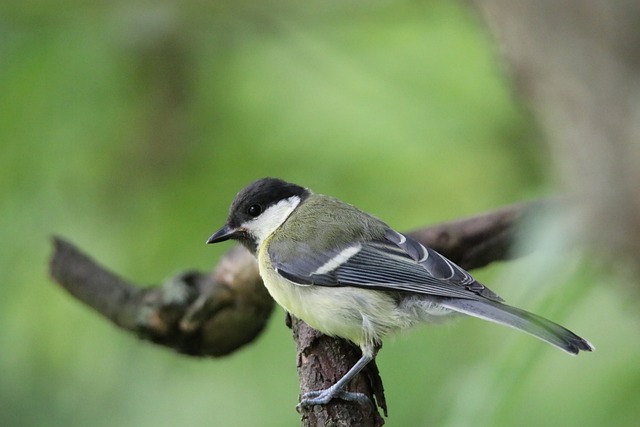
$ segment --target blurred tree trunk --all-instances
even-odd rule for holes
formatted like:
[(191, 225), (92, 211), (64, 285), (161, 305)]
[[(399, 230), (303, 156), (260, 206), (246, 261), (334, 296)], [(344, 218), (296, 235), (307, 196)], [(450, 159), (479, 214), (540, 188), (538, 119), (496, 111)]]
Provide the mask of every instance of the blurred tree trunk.
[(531, 108), (545, 131), (557, 174), (562, 184), (581, 199), (580, 207), (572, 213), (578, 225), (577, 236), (617, 257), (622, 256), (629, 259), (636, 267), (640, 266), (640, 186), (640, 2), (631, 0), (622, 1), (574, 0), (561, 1), (503, 0), (473, 0), (473, 4), (480, 12), (497, 40), (518, 93)]

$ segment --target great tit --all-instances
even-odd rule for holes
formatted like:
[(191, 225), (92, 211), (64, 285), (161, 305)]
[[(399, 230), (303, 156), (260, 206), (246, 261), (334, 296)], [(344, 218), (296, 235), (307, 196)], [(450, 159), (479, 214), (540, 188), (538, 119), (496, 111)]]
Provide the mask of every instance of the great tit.
[(384, 337), (389, 333), (458, 314), (473, 316), (524, 331), (571, 354), (595, 349), (588, 341), (559, 325), (529, 312), (504, 304), (502, 299), (457, 265), (432, 249), (393, 229), (379, 219), (335, 198), (315, 193), (304, 187), (273, 178), (263, 178), (249, 184), (237, 194), (231, 206), (226, 224), (206, 241), (210, 244), (235, 239), (257, 256), (260, 274), (271, 296), (287, 311), (324, 334), (349, 340), (360, 347), (363, 356), (344, 376), (328, 389), (308, 392), (302, 396), (299, 407), (326, 403), (335, 398), (354, 401), (367, 400), (363, 394), (345, 391), (347, 383), (374, 358)]

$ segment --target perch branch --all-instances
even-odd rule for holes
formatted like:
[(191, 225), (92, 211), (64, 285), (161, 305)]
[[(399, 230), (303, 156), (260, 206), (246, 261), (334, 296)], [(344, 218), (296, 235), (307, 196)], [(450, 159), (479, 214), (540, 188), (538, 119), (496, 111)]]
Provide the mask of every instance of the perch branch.
[(54, 238), (54, 253), (50, 263), (50, 273), (53, 279), (74, 297), (94, 309), (119, 327), (155, 343), (172, 348), (181, 353), (192, 356), (224, 356), (252, 341), (262, 330), (272, 311), (273, 301), (260, 281), (256, 261), (250, 253), (240, 246), (234, 247), (222, 257), (213, 273), (187, 271), (170, 278), (160, 285), (149, 287), (139, 287), (125, 281), (98, 264), (71, 244), (59, 238)]
[[(273, 309), (273, 302), (261, 282), (255, 258), (240, 246), (234, 247), (222, 257), (213, 273), (187, 271), (170, 278), (160, 285), (149, 287), (136, 286), (108, 271), (71, 244), (59, 238), (54, 238), (54, 252), (50, 264), (51, 277), (75, 298), (92, 308), (119, 327), (152, 342), (191, 356), (213, 357), (224, 356), (253, 341), (263, 329)], [(408, 234), (424, 244), (432, 247), (467, 269), (476, 268), (515, 256), (511, 250), (523, 219), (547, 204), (544, 200), (509, 206), (480, 215), (412, 231)], [(324, 336), (297, 319), (291, 319), (291, 326), (298, 345), (298, 370), (301, 381), (301, 392), (325, 388), (343, 375), (360, 358), (359, 350), (348, 342)], [(339, 401), (335, 401), (324, 407), (317, 407), (303, 413), (303, 425), (348, 425), (379, 426), (385, 422), (374, 407), (357, 410)], [(374, 362), (350, 384), (354, 389), (367, 394), (387, 413), (382, 383), (376, 366)]]

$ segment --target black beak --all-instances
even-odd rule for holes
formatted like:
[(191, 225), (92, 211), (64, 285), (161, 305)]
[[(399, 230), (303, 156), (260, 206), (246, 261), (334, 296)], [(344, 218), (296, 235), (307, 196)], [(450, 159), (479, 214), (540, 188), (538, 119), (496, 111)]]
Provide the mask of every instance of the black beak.
[(233, 238), (238, 236), (241, 232), (241, 230), (231, 227), (228, 225), (224, 225), (222, 228), (215, 232), (212, 236), (207, 239), (206, 244), (211, 244), (225, 241)]

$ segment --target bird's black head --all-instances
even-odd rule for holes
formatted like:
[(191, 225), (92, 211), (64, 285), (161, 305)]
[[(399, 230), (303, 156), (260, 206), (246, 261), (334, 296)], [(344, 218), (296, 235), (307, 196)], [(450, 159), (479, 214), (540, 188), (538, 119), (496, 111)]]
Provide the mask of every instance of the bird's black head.
[(295, 208), (310, 194), (309, 190), (297, 185), (274, 178), (263, 178), (249, 184), (237, 194), (230, 208), (226, 224), (208, 239), (206, 243), (215, 243), (231, 239), (238, 240), (254, 253), (261, 242), (283, 223)]

